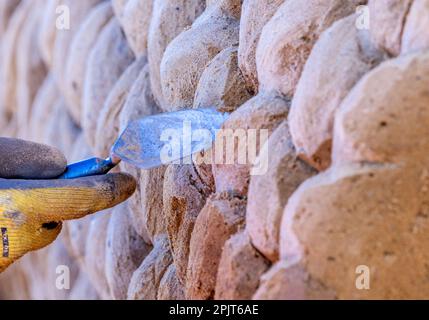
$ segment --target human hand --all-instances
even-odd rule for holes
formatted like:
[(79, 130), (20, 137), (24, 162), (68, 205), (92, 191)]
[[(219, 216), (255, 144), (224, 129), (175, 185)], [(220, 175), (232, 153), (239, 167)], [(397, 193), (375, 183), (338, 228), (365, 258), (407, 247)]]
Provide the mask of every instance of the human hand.
[(136, 182), (132, 176), (120, 173), (66, 180), (54, 178), (62, 174), (66, 167), (66, 159), (57, 149), (38, 144), (16, 139), (0, 138), (0, 272), (4, 271), (8, 266), (28, 252), (42, 248), (54, 241), (60, 232), (63, 220), (77, 219), (98, 211), (112, 207), (124, 201), (132, 195), (136, 187)]

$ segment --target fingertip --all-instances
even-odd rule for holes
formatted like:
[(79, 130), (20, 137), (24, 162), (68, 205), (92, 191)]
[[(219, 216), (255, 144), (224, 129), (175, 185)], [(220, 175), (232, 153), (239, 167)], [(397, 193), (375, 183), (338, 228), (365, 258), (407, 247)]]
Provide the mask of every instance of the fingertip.
[(3, 165), (0, 168), (0, 177), (10, 179), (49, 179), (54, 178), (63, 173), (66, 168), (67, 162), (66, 158), (60, 150), (54, 147), (18, 139), (6, 138), (0, 138), (0, 148), (2, 151), (2, 161)]
[(132, 175), (125, 173), (112, 173), (102, 176), (101, 175), (104, 187), (108, 189), (111, 196), (112, 206), (120, 203), (126, 200), (133, 195), (136, 189), (137, 185), (136, 179)]

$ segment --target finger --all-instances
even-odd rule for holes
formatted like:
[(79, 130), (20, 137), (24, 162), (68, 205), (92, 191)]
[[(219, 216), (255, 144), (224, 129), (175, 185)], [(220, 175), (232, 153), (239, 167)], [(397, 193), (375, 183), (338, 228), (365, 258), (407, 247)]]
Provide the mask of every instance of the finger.
[(66, 180), (28, 180), (24, 181), (14, 180), (4, 180), (0, 182), (0, 197), (8, 196), (7, 206), (12, 209), (31, 215), (37, 219), (48, 222), (53, 221), (60, 221), (80, 218), (86, 215), (115, 206), (115, 205), (124, 201), (132, 195), (136, 187), (136, 182), (134, 178), (128, 174), (118, 173), (105, 175)]
[(37, 221), (29, 221), (25, 224), (21, 225), (14, 223), (11, 220), (9, 224), (2, 224), (0, 239), (2, 243), (0, 245), (1, 250), (0, 255), (0, 272), (3, 265), (4, 269), (14, 261), (18, 259), (28, 252), (40, 249), (48, 245), (54, 241), (60, 233), (62, 226), (61, 222), (57, 223), (41, 223)]
[(18, 139), (6, 138), (0, 138), (0, 150), (1, 154), (0, 177), (11, 179), (44, 179), (55, 178), (64, 172), (67, 164), (67, 162), (64, 156), (58, 149), (41, 144), (26, 141)]

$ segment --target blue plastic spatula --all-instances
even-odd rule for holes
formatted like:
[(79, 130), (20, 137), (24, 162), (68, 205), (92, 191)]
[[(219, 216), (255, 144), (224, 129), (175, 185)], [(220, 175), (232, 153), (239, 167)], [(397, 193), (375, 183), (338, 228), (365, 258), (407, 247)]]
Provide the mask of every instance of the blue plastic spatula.
[(229, 114), (220, 112), (211, 109), (194, 109), (160, 114), (146, 117), (130, 123), (112, 147), (110, 157), (106, 159), (92, 158), (69, 165), (64, 173), (58, 178), (67, 179), (106, 174), (120, 162), (124, 161), (142, 169), (149, 169), (177, 161), (198, 152), (209, 149), (212, 145), (217, 131), (227, 118)]

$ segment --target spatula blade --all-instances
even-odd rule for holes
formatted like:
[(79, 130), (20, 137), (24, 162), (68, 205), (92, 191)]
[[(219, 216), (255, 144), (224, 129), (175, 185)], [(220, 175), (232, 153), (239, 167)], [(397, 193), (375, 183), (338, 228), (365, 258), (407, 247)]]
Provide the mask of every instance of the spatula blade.
[(213, 109), (192, 109), (188, 110), (167, 113), (150, 116), (131, 122), (121, 135), (112, 148), (112, 153), (123, 161), (127, 162), (142, 169), (151, 169), (169, 163), (176, 162), (193, 154), (210, 148), (215, 138), (217, 131), (228, 117), (228, 113), (221, 113)]

